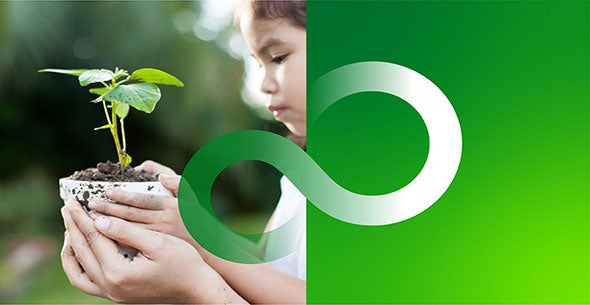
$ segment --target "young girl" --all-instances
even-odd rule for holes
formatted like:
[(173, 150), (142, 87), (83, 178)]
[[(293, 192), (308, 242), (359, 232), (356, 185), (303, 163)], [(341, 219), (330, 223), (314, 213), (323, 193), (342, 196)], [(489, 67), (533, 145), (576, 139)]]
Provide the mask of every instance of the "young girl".
[[(269, 264), (246, 265), (223, 260), (208, 252), (192, 239), (183, 224), (179, 214), (177, 197), (151, 196), (115, 190), (106, 193), (109, 198), (126, 205), (109, 204), (101, 201), (92, 201), (88, 204), (99, 215), (89, 218), (76, 201), (68, 201), (62, 211), (66, 227), (66, 233), (62, 255), (63, 268), (72, 285), (89, 294), (105, 297), (116, 302), (227, 303), (305, 303), (305, 223), (301, 223), (296, 252)], [(238, 7), (236, 16), (248, 46), (264, 71), (264, 78), (260, 88), (267, 96), (267, 106), (277, 120), (283, 122), (295, 136), (306, 138), (306, 3), (302, 1), (269, 1), (247, 0)], [(305, 198), (284, 176), (281, 180), (282, 196), (266, 229), (272, 229), (279, 226), (305, 207)], [(176, 195), (180, 178), (171, 169), (148, 160), (138, 168), (160, 174), (160, 182)], [(139, 255), (130, 261), (119, 254), (114, 240), (140, 250)]]

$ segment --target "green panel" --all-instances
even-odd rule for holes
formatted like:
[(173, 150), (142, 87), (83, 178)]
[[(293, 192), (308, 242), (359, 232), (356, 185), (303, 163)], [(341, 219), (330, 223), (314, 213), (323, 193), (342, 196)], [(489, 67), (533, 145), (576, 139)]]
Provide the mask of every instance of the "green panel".
[[(353, 225), (331, 218), (312, 205), (308, 204), (308, 303), (590, 303), (589, 118), (589, 5), (587, 1), (573, 2), (486, 2), (308, 1), (308, 85), (322, 75), (340, 66), (363, 61), (379, 61), (395, 63), (415, 70), (434, 82), (449, 98), (459, 118), (463, 136), (463, 156), (455, 180), (440, 200), (426, 211), (411, 219), (393, 225), (370, 227)], [(308, 152), (331, 178), (349, 190), (364, 194), (384, 194), (400, 188), (418, 174), (428, 152), (428, 136), (421, 117), (403, 100), (380, 93), (359, 93), (343, 99), (324, 112), (308, 132)]]

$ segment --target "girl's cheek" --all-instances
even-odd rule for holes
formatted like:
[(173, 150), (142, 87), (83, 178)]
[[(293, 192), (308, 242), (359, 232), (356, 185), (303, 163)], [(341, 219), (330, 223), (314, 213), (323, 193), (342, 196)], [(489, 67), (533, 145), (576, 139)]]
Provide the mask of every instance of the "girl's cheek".
[(281, 80), (284, 84), (288, 82), (289, 80), (288, 73), (286, 73), (286, 70), (284, 66), (279, 66), (279, 67), (277, 70), (277, 78)]

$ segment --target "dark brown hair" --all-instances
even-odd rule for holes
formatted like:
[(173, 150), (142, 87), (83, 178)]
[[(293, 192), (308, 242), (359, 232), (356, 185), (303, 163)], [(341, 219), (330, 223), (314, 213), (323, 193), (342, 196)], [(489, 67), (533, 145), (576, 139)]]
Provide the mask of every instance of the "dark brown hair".
[(238, 6), (235, 11), (234, 20), (239, 27), (240, 18), (244, 9), (249, 9), (253, 14), (254, 18), (264, 20), (282, 18), (284, 18), (292, 22), (293, 25), (306, 29), (306, 1), (302, 0), (297, 1), (289, 0), (276, 1), (252, 0), (243, 0)]

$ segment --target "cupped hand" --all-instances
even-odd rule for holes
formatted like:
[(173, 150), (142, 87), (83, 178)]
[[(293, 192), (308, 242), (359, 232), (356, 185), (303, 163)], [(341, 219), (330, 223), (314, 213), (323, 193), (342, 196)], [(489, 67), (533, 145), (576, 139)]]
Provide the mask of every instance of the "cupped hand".
[[(180, 215), (177, 198), (180, 176), (161, 173), (158, 180), (169, 190), (173, 193), (174, 197), (162, 195), (144, 194), (124, 191), (119, 189), (108, 190), (106, 194), (108, 198), (122, 204), (113, 204), (106, 201), (96, 200), (89, 201), (89, 208), (100, 214), (114, 216), (140, 225), (145, 228), (178, 237), (196, 246), (198, 245), (187, 230)], [(146, 161), (141, 166), (151, 170), (167, 168), (152, 161)]]
[[(146, 229), (117, 218), (101, 215), (92, 220), (75, 200), (70, 200), (62, 210), (67, 232), (61, 256), (64, 270), (72, 285), (89, 294), (104, 297), (116, 302), (140, 302), (207, 303), (231, 303), (244, 302), (211, 267), (206, 264), (196, 250), (186, 242), (175, 237)], [(119, 254), (115, 241), (128, 245), (140, 251), (134, 259), (130, 260)]]

